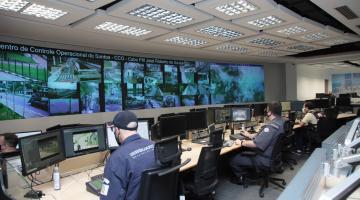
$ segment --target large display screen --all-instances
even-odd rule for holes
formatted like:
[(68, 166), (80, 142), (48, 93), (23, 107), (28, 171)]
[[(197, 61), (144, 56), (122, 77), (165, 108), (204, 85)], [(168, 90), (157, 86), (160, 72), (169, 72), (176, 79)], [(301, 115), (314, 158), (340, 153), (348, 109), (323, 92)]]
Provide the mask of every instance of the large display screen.
[(214, 63), (203, 61), (185, 61), (112, 55), (56, 49), (4, 43), (0, 43), (0, 120), (6, 120), (86, 113), (113, 112), (125, 109), (146, 109), (170, 107), (203, 105), (254, 102), (264, 102), (264, 75), (263, 66), (253, 65)]

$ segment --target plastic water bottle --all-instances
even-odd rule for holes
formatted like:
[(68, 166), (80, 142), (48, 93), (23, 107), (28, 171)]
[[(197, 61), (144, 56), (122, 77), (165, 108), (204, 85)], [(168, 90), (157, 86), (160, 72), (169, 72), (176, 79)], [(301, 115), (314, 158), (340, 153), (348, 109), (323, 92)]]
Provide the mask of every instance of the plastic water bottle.
[(245, 131), (245, 124), (242, 124), (242, 131)]
[(56, 190), (60, 190), (60, 176), (59, 167), (57, 166), (55, 166), (53, 171), (53, 175), (54, 189)]

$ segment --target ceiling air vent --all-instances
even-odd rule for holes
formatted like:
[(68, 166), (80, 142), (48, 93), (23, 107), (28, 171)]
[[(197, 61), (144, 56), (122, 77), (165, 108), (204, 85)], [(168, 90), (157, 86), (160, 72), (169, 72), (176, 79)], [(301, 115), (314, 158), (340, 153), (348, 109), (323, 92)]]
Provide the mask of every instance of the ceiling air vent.
[(349, 20), (358, 18), (358, 16), (347, 6), (341, 6), (336, 8), (334, 8)]

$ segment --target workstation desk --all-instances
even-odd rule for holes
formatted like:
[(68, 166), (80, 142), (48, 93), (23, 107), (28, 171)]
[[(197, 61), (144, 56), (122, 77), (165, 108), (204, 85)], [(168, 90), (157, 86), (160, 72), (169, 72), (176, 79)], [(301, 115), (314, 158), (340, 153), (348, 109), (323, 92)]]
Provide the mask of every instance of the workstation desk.
[[(75, 173), (71, 175), (67, 175), (61, 178), (61, 190), (54, 190), (52, 181), (47, 182), (39, 185), (33, 186), (34, 190), (40, 190), (46, 195), (41, 198), (46, 200), (63, 199), (99, 199), (99, 197), (87, 191), (86, 190), (86, 182), (90, 181), (91, 177), (104, 173), (104, 166), (97, 167), (93, 165), (92, 169), (80, 170)], [(184, 161), (190, 157), (191, 161), (180, 169), (181, 172), (188, 170), (196, 166), (200, 155), (201, 149), (204, 145), (196, 143), (193, 143), (189, 140), (182, 140), (182, 147), (186, 149), (186, 148), (191, 147), (191, 151), (185, 151), (182, 153), (181, 160)], [(23, 180), (21, 186), (17, 186), (17, 191), (8, 191), (17, 199), (23, 199), (23, 195), (31, 188), (25, 177), (21, 177)], [(230, 147), (223, 147), (221, 151), (221, 155), (223, 155), (233, 151), (239, 148), (239, 146), (234, 144)], [(357, 116), (353, 114), (339, 114), (338, 119), (346, 118), (351, 117)], [(48, 168), (47, 170), (42, 170), (47, 172), (47, 174), (42, 176), (47, 177), (48, 180), (51, 176), (52, 168)], [(230, 130), (227, 130), (225, 134), (225, 140), (229, 140)], [(16, 178), (18, 179), (21, 175), (16, 173), (12, 173), (9, 177), (10, 180), (13, 176), (20, 176)], [(71, 158), (69, 162), (74, 162), (76, 163), (78, 158)], [(264, 124), (260, 124), (254, 129), (258, 130)], [(241, 130), (235, 130), (235, 133), (239, 133)], [(60, 163), (60, 169), (63, 169), (62, 165)], [(294, 126), (294, 130), (299, 127)], [(79, 166), (83, 163), (77, 163)], [(10, 186), (8, 190), (11, 190)]]
[[(92, 176), (95, 176), (104, 173), (104, 166), (100, 166), (90, 169), (80, 171), (71, 175), (67, 175), (61, 178), (61, 190), (54, 190), (53, 181), (49, 181), (45, 183), (39, 185), (33, 186), (33, 190), (41, 190), (45, 195), (40, 199), (48, 200), (81, 199), (85, 199), (89, 200), (94, 199), (98, 200), (99, 197), (91, 193), (86, 190), (86, 182), (90, 181)], [(193, 143), (189, 140), (182, 140), (182, 147), (186, 149), (186, 148), (191, 147), (191, 151), (184, 151), (181, 156), (181, 160), (184, 161), (189, 158), (191, 158), (191, 161), (180, 169), (180, 173), (181, 172), (188, 170), (196, 166), (200, 155), (201, 149), (204, 145), (196, 143)], [(30, 190), (30, 185), (26, 177), (23, 177), (14, 170), (10, 170), (9, 179), (16, 179), (21, 181), (17, 181), (18, 186), (14, 187), (14, 185), (9, 184), (9, 188), (8, 192), (16, 199), (24, 199), (23, 195)], [(223, 155), (239, 148), (239, 146), (234, 144), (230, 147), (223, 147), (221, 151), (221, 155)], [(41, 174), (49, 180), (51, 176), (52, 168), (47, 168), (49, 169), (42, 170)], [(228, 130), (225, 134), (225, 140), (229, 140), (230, 131)], [(76, 158), (71, 158), (72, 162), (76, 162)], [(235, 133), (241, 132), (240, 130), (236, 130)], [(60, 169), (62, 168), (60, 163)], [(38, 179), (42, 180), (41, 178)]]

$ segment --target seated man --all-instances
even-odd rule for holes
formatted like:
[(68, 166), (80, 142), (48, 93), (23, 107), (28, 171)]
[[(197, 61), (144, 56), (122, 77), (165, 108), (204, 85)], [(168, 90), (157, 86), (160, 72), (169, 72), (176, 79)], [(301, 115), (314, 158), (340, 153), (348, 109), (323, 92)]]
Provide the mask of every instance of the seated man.
[(129, 111), (124, 111), (118, 113), (113, 120), (115, 138), (120, 145), (117, 150), (113, 152), (107, 162), (105, 167), (103, 183), (100, 198), (102, 200), (136, 200), (138, 197), (142, 172), (148, 169), (155, 168), (157, 167), (154, 152), (154, 142), (141, 138), (137, 133), (138, 121), (136, 115)]
[(296, 129), (295, 132), (295, 138), (297, 149), (297, 153), (302, 153), (304, 146), (304, 139), (305, 137), (308, 141), (307, 148), (310, 148), (310, 141), (314, 140), (315, 142), (319, 142), (320, 138), (321, 137), (315, 134), (317, 133), (313, 131), (313, 134), (310, 134), (310, 131), (308, 131), (309, 126), (311, 126), (314, 128), (316, 128), (318, 121), (319, 118), (322, 117), (319, 113), (314, 110), (314, 106), (312, 102), (308, 101), (309, 102), (305, 102), (304, 106), (303, 111), (305, 114), (299, 125), (300, 128)]
[[(284, 122), (281, 116), (282, 110), (280, 102), (273, 102), (268, 105), (267, 112), (267, 116), (271, 121), (266, 125), (262, 127), (258, 134), (251, 134), (245, 131), (243, 134), (248, 137), (253, 139), (251, 140), (236, 140), (234, 144), (244, 147), (260, 150), (260, 152), (255, 157), (255, 161), (259, 165), (266, 166), (270, 166), (270, 159), (276, 140), (280, 134), (284, 132), (283, 130)], [(253, 166), (252, 162), (250, 157), (242, 155), (241, 152), (233, 157), (230, 161), (230, 165), (235, 175), (235, 183), (239, 184), (243, 184), (245, 176), (248, 172), (246, 171)]]
[(16, 147), (18, 143), (18, 139), (16, 135), (12, 133), (6, 133), (1, 135), (0, 136), (0, 152), (3, 153), (13, 152), (16, 151)]

